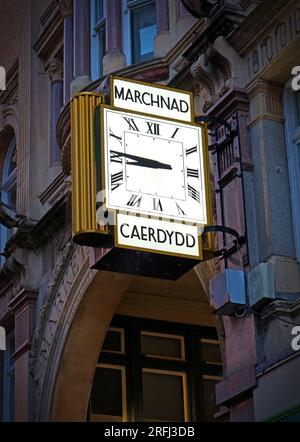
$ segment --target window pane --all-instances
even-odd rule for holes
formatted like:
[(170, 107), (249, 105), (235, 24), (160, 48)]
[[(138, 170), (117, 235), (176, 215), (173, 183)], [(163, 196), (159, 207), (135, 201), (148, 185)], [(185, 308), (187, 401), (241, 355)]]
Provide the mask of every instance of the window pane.
[(182, 353), (182, 340), (178, 337), (157, 336), (150, 333), (142, 333), (141, 341), (142, 343), (142, 354), (150, 356), (155, 356), (169, 358), (184, 359), (184, 355)]
[(144, 421), (164, 421), (168, 422), (185, 421), (184, 404), (183, 377), (178, 375), (172, 375), (147, 371), (143, 370), (143, 393), (144, 415)]
[(201, 339), (201, 345), (202, 361), (210, 363), (221, 364), (222, 364), (220, 351), (220, 347), (218, 341), (209, 340), (203, 339)]
[(300, 92), (297, 92), (296, 97), (297, 113), (297, 115), (298, 119), (297, 117), (298, 126), (300, 126)]
[(156, 19), (156, 15), (155, 2), (140, 6), (132, 9), (132, 35), (133, 57), (133, 63), (137, 62), (142, 61), (149, 59), (153, 56), (154, 48), (154, 39), (157, 33)]
[(97, 368), (94, 379), (91, 396), (91, 412), (94, 414), (117, 416), (122, 416), (123, 413), (122, 408), (122, 372), (120, 369), (108, 368)]
[(106, 31), (104, 26), (97, 31), (98, 44), (99, 52), (99, 60), (98, 60), (100, 68), (99, 69), (99, 76), (100, 78), (103, 74), (103, 57), (105, 56), (106, 50)]
[(4, 352), (0, 351), (0, 422), (3, 422), (3, 417), (4, 412), (3, 407), (4, 398), (3, 396), (4, 384), (3, 386), (4, 380), (4, 356), (3, 358)]
[(104, 8), (103, 1), (105, 0), (95, 0), (95, 24), (96, 24), (104, 18)]
[(17, 189), (16, 184), (8, 193), (8, 204), (11, 209), (15, 209), (16, 207), (16, 193)]
[(102, 347), (102, 351), (124, 353), (124, 335), (124, 331), (122, 330), (109, 330), (106, 336)]
[(215, 385), (219, 382), (219, 379), (215, 379), (212, 377), (207, 376), (206, 378), (204, 375), (203, 380), (203, 393), (204, 411), (204, 415), (205, 421), (214, 421), (214, 415), (218, 410), (218, 408), (216, 404), (215, 389)]

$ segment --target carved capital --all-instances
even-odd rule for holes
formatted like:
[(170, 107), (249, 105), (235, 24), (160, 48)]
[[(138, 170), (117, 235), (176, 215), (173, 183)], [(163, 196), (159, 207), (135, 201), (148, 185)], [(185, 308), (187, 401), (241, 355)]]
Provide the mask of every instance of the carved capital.
[(247, 91), (249, 95), (250, 101), (250, 124), (254, 124), (261, 119), (268, 119), (277, 121), (282, 123), (284, 120), (282, 104), (282, 100), (283, 86), (279, 84), (271, 82), (266, 81), (261, 79), (258, 79), (253, 82), (249, 86)]
[(62, 17), (65, 18), (69, 16), (73, 15), (73, 0), (56, 0), (57, 3), (59, 7)]
[(63, 63), (58, 59), (54, 59), (50, 64), (48, 68), (48, 72), (50, 79), (52, 83), (58, 82), (62, 82), (63, 80)]

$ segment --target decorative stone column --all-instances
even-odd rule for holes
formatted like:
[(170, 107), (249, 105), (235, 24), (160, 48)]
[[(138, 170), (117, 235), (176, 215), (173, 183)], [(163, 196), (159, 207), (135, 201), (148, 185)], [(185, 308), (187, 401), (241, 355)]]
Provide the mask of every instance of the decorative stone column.
[(57, 142), (56, 131), (57, 123), (61, 110), (63, 106), (63, 66), (62, 62), (58, 59), (54, 59), (50, 64), (48, 70), (49, 75), (51, 83), (50, 112), (50, 142), (51, 148), (50, 165), (53, 166), (57, 165), (60, 161), (61, 155), (61, 151), (59, 146)]
[(72, 81), (71, 92), (72, 96), (85, 87), (91, 81), (90, 76), (90, 0), (74, 0), (73, 33), (74, 31), (74, 80)]
[(57, 0), (64, 22), (64, 105), (70, 100), (70, 92), (71, 84), (73, 77), (73, 0)]
[(171, 47), (171, 41), (169, 23), (169, 4), (168, 0), (156, 0), (157, 27), (157, 36), (154, 42), (154, 49), (155, 57), (164, 57), (169, 51)]
[(122, 9), (121, 0), (114, 0), (109, 3), (107, 8), (106, 27), (106, 54), (103, 59), (103, 73), (107, 74), (125, 67), (126, 63), (125, 61), (125, 57), (122, 51)]
[(15, 422), (26, 422), (31, 421), (33, 416), (31, 399), (33, 388), (30, 370), (30, 356), (31, 342), (34, 326), (34, 322), (36, 305), (37, 293), (31, 290), (21, 289), (11, 301), (10, 300), (9, 306), (15, 318), (15, 351), (14, 355), (15, 365), (15, 391), (17, 392), (17, 396), (15, 399)]
[(248, 91), (250, 99), (250, 115), (249, 128), (252, 150), (252, 156), (254, 168), (254, 176), (256, 220), (258, 245), (258, 255), (256, 265), (275, 255), (295, 258), (292, 215), (287, 158), (284, 128), (284, 120), (282, 104), (283, 87), (279, 84), (257, 79), (249, 86)]

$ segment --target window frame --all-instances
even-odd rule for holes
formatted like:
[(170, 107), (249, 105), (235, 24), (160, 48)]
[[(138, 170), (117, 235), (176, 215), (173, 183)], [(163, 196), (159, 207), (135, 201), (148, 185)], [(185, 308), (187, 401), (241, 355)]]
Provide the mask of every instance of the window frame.
[[(135, 60), (134, 53), (133, 43), (134, 33), (132, 32), (133, 28), (133, 24), (132, 11), (137, 8), (153, 3), (156, 11), (156, 0), (122, 0), (122, 15), (123, 19), (122, 24), (122, 31), (123, 51), (125, 55), (126, 61), (126, 65), (132, 65), (144, 63), (153, 59), (155, 54), (154, 53), (155, 48), (153, 46), (153, 54), (148, 58), (144, 60)], [(156, 25), (157, 27), (157, 20)]]
[[(17, 164), (13, 171), (9, 173), (9, 167), (11, 163), (12, 158), (14, 154), (17, 149), (16, 138), (14, 134), (9, 143), (6, 153), (4, 161), (3, 166), (1, 177), (1, 185), (0, 189), (1, 193), (1, 201), (9, 207), (9, 194), (15, 186), (17, 192)], [(12, 235), (13, 233), (12, 229), (9, 229), (0, 224), (0, 252), (4, 251), (6, 243)], [(2, 256), (0, 258), (0, 266), (3, 265), (4, 260)], [(11, 207), (12, 210), (15, 211), (17, 207)]]
[(300, 91), (296, 92), (291, 89), (291, 80), (289, 80), (285, 87), (283, 95), (283, 108), (285, 120), (285, 133), (287, 153), (291, 197), (291, 201), (293, 221), (293, 226), (295, 245), (296, 255), (299, 263), (300, 261), (300, 231), (298, 227), (300, 223), (300, 115), (297, 115), (299, 111), (297, 107), (296, 96)]
[[(128, 412), (127, 393), (126, 372), (126, 368), (124, 365), (120, 365), (103, 363), (97, 363), (96, 368), (108, 369), (112, 370), (116, 370), (120, 371), (121, 375), (122, 401), (122, 416), (117, 416), (100, 414), (92, 413), (90, 409), (90, 422), (99, 422), (92, 417), (94, 416), (99, 416), (101, 422), (107, 422), (111, 418), (113, 423), (116, 421), (112, 419), (115, 419), (121, 418), (120, 421), (118, 419), (117, 422), (127, 422), (128, 418)], [(91, 398), (89, 402), (91, 403)]]
[[(211, 327), (172, 323), (163, 321), (115, 315), (108, 329), (115, 328), (124, 330), (125, 344), (125, 354), (100, 351), (97, 366), (105, 365), (122, 366), (126, 370), (127, 412), (127, 422), (143, 421), (143, 370), (155, 371), (160, 369), (164, 373), (177, 373), (181, 376), (185, 375), (187, 398), (185, 402), (185, 414), (191, 422), (204, 421), (205, 405), (201, 398), (202, 379), (206, 376), (214, 376), (220, 380), (222, 376), (222, 366), (202, 361), (201, 339), (217, 342), (217, 334), (215, 329)], [(142, 353), (142, 336), (145, 332), (150, 335), (181, 337), (185, 347), (184, 352), (185, 360), (168, 358), (146, 355)], [(89, 413), (86, 418), (89, 420)]]
[[(91, 66), (91, 76), (92, 80), (97, 80), (103, 76), (103, 58), (106, 53), (106, 26), (107, 8), (107, 4), (106, 0), (103, 0), (103, 16), (100, 20), (96, 22), (96, 4), (97, 0), (90, 0), (90, 24), (91, 22), (90, 31), (90, 38)], [(104, 46), (105, 50), (103, 56), (101, 61), (100, 59), (100, 53), (99, 34), (101, 31), (104, 32), (105, 37)]]

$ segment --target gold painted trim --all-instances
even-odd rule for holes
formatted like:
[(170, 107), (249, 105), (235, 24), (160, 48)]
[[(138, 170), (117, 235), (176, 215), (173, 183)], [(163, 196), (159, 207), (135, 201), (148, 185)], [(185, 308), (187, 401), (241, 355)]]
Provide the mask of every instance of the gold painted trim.
[[(208, 144), (208, 127), (207, 123), (200, 123), (199, 125), (203, 128), (202, 133), (203, 160), (204, 164), (204, 175), (205, 185), (206, 205), (206, 209), (207, 225), (213, 225), (212, 198), (211, 186), (210, 171), (210, 166)], [(205, 250), (214, 251), (214, 237), (212, 232), (206, 234), (206, 245), (202, 248)]]
[(184, 422), (189, 422), (189, 408), (188, 403), (187, 382), (187, 376), (186, 372), (175, 371), (167, 370), (155, 369), (143, 368), (142, 371), (143, 373), (158, 374), (170, 376), (174, 376), (181, 377), (182, 379), (183, 394), (184, 410)]
[(103, 368), (119, 370), (121, 371), (122, 392), (122, 419), (123, 423), (128, 421), (127, 402), (127, 398), (126, 379), (126, 368), (125, 366), (109, 364), (98, 364), (97, 363), (96, 368)]
[(145, 331), (141, 331), (141, 336), (146, 336), (163, 338), (176, 340), (180, 341), (181, 357), (172, 357), (162, 356), (150, 354), (145, 354), (145, 356), (159, 359), (170, 360), (184, 361), (186, 360), (185, 349), (184, 336), (178, 335), (159, 333)]
[[(167, 86), (159, 84), (146, 82), (140, 80), (136, 80), (119, 76), (114, 75), (110, 75), (110, 82), (111, 100), (111, 104), (114, 108), (114, 80), (121, 80), (130, 83), (138, 84), (164, 90), (167, 90), (173, 92), (178, 92), (189, 96), (190, 100), (191, 110), (191, 122), (193, 122), (195, 118), (195, 113), (194, 96), (192, 92), (181, 89), (174, 88)], [(146, 114), (142, 113), (142, 115), (151, 115), (155, 117), (161, 115), (157, 114)], [(179, 121), (188, 123), (188, 121), (182, 120), (176, 120)], [(176, 121), (175, 119), (164, 117), (164, 118)], [(125, 107), (121, 109), (126, 110)], [(132, 111), (129, 108), (128, 111)]]
[(208, 344), (216, 345), (220, 345), (219, 341), (217, 340), (204, 338), (200, 338), (201, 343)]
[(72, 164), (72, 227), (73, 241), (79, 244), (91, 246), (94, 242), (96, 235), (108, 234), (106, 226), (101, 227), (97, 222), (96, 215), (97, 179), (96, 170), (94, 120), (95, 109), (99, 104), (104, 102), (104, 94), (96, 94), (89, 92), (84, 92), (76, 95), (71, 101), (71, 142)]
[(202, 379), (206, 380), (210, 380), (221, 381), (222, 379), (222, 377), (221, 376), (207, 375), (202, 375)]

